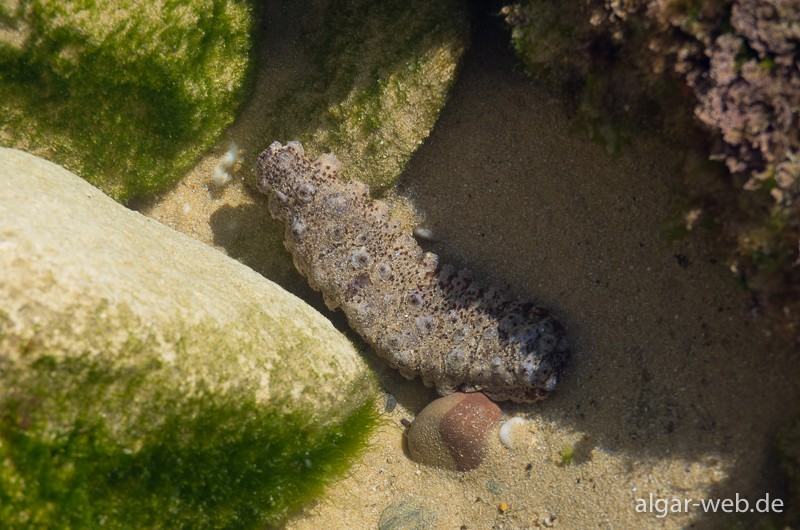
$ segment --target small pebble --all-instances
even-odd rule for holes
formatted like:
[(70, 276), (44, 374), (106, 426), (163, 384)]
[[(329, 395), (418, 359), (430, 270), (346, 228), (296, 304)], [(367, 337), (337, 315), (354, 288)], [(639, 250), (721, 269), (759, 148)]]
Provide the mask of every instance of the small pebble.
[(380, 516), (378, 523), (378, 530), (423, 530), (432, 528), (436, 520), (435, 514), (429, 512), (423, 507), (408, 499), (404, 499), (389, 505), (385, 507)]
[(384, 411), (388, 413), (392, 412), (396, 407), (397, 403), (396, 399), (392, 394), (388, 394), (387, 393), (385, 402)]
[(499, 427), (499, 421), (502, 416), (500, 408), (483, 394), (477, 393), (457, 393), (435, 400), (422, 410), (410, 426), (407, 435), (409, 453), (413, 461), (449, 470), (467, 471), (478, 467), (485, 458), (488, 446), (488, 436)]

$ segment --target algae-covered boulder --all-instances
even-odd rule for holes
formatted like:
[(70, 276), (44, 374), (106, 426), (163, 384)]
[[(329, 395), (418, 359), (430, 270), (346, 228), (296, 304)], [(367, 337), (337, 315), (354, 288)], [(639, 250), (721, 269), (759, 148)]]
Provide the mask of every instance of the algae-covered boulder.
[(469, 25), (465, 10), (461, 3), (453, 0), (389, 1), (349, 0), (343, 10), (341, 3), (333, 2), (327, 20), (330, 29), (325, 38), (321, 60), (325, 81), (325, 106), (315, 129), (306, 132), (309, 146), (316, 144), (335, 152), (349, 169), (344, 169), (346, 176), (367, 183), (379, 192), (394, 183), (415, 150), (429, 134), (445, 102), (467, 42)]
[(253, 528), (276, 522), (346, 468), (365, 441), (375, 421), (373, 378), (352, 345), (312, 308), (244, 266), (206, 246), (123, 207), (86, 182), (54, 164), (16, 150), (0, 149), (0, 354), (0, 528)]
[(274, 141), (299, 140), (312, 152), (334, 152), (343, 163), (344, 176), (368, 183), (375, 193), (384, 191), (396, 181), (414, 151), (429, 134), (447, 98), (469, 39), (469, 17), (463, 3), (456, 0), (387, 0), (376, 2), (365, 0), (306, 0), (286, 5), (265, 6), (264, 53), (258, 66), (255, 101), (244, 113), (242, 126), (233, 130), (257, 140), (259, 150)]
[(252, 20), (249, 4), (244, 0), (202, 0), (170, 2), (143, 0), (113, 0), (99, 3), (92, 0), (29, 0), (0, 3), (0, 140), (0, 144), (33, 151), (76, 172), (121, 202), (175, 183), (234, 119), (248, 69)]

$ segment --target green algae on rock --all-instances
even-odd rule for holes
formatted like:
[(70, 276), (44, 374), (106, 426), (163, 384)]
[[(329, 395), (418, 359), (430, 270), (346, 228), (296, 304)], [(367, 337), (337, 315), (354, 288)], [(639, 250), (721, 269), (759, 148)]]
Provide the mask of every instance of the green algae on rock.
[(176, 182), (203, 151), (212, 145), (233, 119), (242, 95), (248, 68), (252, 20), (249, 4), (243, 0), (203, 0), (192, 2), (151, 2), (143, 0), (115, 0), (111, 2), (32, 0), (0, 5), (0, 100), (0, 144), (31, 151), (62, 165), (96, 185), (120, 202), (155, 191)]
[(352, 463), (376, 422), (374, 379), (358, 353), (332, 325), (308, 306), (249, 269), (211, 249), (119, 205), (65, 169), (19, 151), (0, 148), (0, 223), (4, 228), (0, 258), (0, 526), (6, 528), (153, 528), (253, 528), (276, 522), (315, 495)]
[[(257, 135), (263, 143), (257, 147), (258, 152), (274, 138), (298, 139), (315, 152), (335, 151), (345, 166), (345, 177), (365, 182), (377, 193), (384, 191), (396, 181), (414, 151), (430, 132), (448, 95), (469, 37), (469, 19), (462, 3), (451, 0), (421, 1), (315, 0), (292, 5), (291, 25), (302, 28), (300, 42), (289, 41), (274, 44), (285, 58), (272, 58), (264, 67), (270, 71), (269, 87), (262, 94)], [(282, 15), (270, 13), (267, 6), (266, 17)], [(280, 64), (286, 57), (292, 57), (286, 64)]]

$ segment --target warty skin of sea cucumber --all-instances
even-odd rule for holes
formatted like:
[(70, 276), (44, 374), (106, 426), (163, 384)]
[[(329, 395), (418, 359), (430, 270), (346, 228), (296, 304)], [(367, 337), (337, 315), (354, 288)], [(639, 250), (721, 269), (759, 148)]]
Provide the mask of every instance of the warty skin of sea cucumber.
[(423, 250), (409, 232), (403, 230), (384, 201), (370, 200), (367, 185), (339, 178), (336, 156), (325, 154), (314, 160), (307, 157), (300, 142), (293, 141), (284, 146), (276, 141), (257, 158), (258, 188), (267, 195), (270, 214), (285, 223), (285, 243), (299, 272), (306, 276), (312, 288), (321, 292), (329, 309), (342, 308), (350, 324), (389, 364), (409, 379), (419, 375), (426, 386), (435, 386), (439, 394), (480, 391), (496, 401), (532, 402), (543, 398), (554, 390), (560, 373), (571, 356), (563, 327), (548, 311), (504, 288), (484, 287), (473, 281), (472, 272), (440, 264), (437, 255)]

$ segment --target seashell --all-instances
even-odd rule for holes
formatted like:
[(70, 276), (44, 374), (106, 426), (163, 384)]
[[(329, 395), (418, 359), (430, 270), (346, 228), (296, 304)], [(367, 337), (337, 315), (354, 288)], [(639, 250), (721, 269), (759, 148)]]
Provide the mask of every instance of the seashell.
[(499, 438), (502, 444), (509, 449), (513, 449), (514, 445), (512, 437), (512, 431), (516, 429), (519, 426), (523, 426), (525, 423), (525, 419), (518, 417), (514, 417), (504, 422), (499, 429)]
[(432, 231), (426, 228), (419, 226), (415, 226), (412, 232), (417, 239), (429, 241), (436, 241)]

